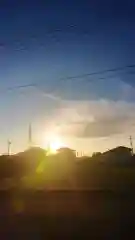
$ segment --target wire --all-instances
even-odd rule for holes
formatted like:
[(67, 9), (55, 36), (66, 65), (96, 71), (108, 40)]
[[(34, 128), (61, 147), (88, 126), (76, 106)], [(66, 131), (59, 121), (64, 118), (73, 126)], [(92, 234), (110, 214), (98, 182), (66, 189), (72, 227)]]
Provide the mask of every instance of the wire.
[(90, 76), (99, 75), (99, 74), (103, 74), (111, 72), (116, 72), (124, 70), (130, 68), (135, 68), (135, 64), (131, 65), (129, 65), (122, 67), (115, 68), (99, 71), (89, 73), (83, 74), (72, 76), (67, 77), (63, 78), (60, 78), (60, 80), (66, 80), (70, 79), (83, 78)]
[(14, 90), (19, 89), (25, 88), (32, 87), (36, 86), (36, 83), (30, 83), (32, 84), (20, 85), (12, 87), (8, 87), (0, 91), (3, 92), (1, 93)]
[[(119, 71), (128, 69), (135, 68), (135, 64), (132, 65), (128, 65), (123, 67), (114, 68), (101, 71), (94, 72), (90, 73), (84, 74), (73, 76), (71, 76), (63, 78), (59, 78), (58, 80), (64, 80), (82, 78), (84, 81), (84, 78), (88, 78), (86, 77), (100, 75), (111, 72), (117, 73)], [(32, 82), (32, 83), (24, 85), (20, 85), (12, 87), (4, 88), (6, 89), (2, 90), (2, 94), (3, 92), (12, 91), (18, 89), (33, 87), (34, 87), (41, 91), (42, 91), (42, 93), (44, 92), (43, 89), (41, 90), (42, 84), (37, 82)], [(108, 76), (104, 76), (96, 77), (96, 80), (101, 80), (108, 79), (116, 77), (116, 75), (112, 75)], [(126, 72), (126, 74), (130, 74), (134, 75), (135, 73), (135, 72), (128, 72), (130, 71)], [(95, 80), (93, 79), (88, 79), (91, 80)], [(47, 92), (46, 95), (47, 97)]]

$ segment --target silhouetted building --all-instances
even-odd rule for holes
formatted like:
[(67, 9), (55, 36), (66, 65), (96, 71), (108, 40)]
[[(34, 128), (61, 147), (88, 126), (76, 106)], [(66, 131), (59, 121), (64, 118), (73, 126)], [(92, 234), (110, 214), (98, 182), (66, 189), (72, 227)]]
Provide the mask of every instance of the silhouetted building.
[(72, 149), (66, 147), (62, 147), (63, 148), (59, 148), (57, 151), (57, 153), (59, 156), (68, 157), (66, 158), (71, 158), (71, 159), (76, 157), (76, 151)]
[(102, 156), (102, 161), (105, 162), (103, 161), (107, 162), (106, 161), (110, 164), (113, 163), (120, 164), (124, 164), (126, 162), (130, 161), (132, 154), (132, 150), (133, 149), (129, 148), (123, 146), (120, 146), (103, 153)]

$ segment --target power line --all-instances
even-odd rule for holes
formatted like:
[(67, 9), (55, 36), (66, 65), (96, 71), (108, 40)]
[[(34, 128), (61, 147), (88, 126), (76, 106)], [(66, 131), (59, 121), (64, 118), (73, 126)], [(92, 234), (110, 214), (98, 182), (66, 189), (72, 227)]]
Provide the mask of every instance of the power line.
[[(116, 72), (116, 73), (121, 70), (132, 68), (132, 69), (135, 68), (135, 64), (131, 65), (129, 65), (121, 67), (110, 69), (105, 70), (101, 71), (94, 72), (80, 75), (66, 77), (64, 78), (60, 78), (56, 80), (64, 80), (82, 78), (84, 81), (84, 77), (85, 78), (89, 76), (93, 76), (96, 75), (94, 76), (101, 74), (101, 75), (107, 73), (112, 72)], [(53, 92), (47, 93), (45, 93), (43, 89), (39, 88), (41, 87), (41, 84), (34, 82), (36, 83), (31, 84), (30, 86), (34, 87), (41, 92), (45, 94), (44, 96), (47, 97), (51, 98), (55, 100), (60, 100), (60, 98), (56, 96), (52, 96)], [(114, 75), (100, 77), (96, 77), (95, 81), (96, 80), (102, 80), (109, 79), (113, 78), (117, 76), (115, 73), (115, 75), (113, 74)], [(134, 75), (135, 73), (135, 72), (134, 72), (129, 71), (125, 73), (129, 75), (131, 75), (129, 74)], [(91, 79), (87, 79), (90, 81), (94, 80), (92, 77)]]
[(99, 71), (88, 73), (77, 75), (67, 77), (63, 78), (60, 78), (60, 80), (66, 80), (70, 79), (83, 78), (90, 76), (98, 75), (101, 74), (99, 75), (111, 72), (116, 72), (124, 70), (130, 68), (135, 68), (135, 64), (131, 65), (129, 65), (121, 67), (114, 68), (105, 70)]
[[(58, 80), (67, 80), (81, 78), (83, 79), (88, 77), (91, 76), (102, 75), (106, 73), (112, 72), (117, 73), (119, 71), (125, 70), (127, 69), (131, 69), (135, 68), (135, 64), (131, 65), (129, 65), (121, 67), (115, 68), (99, 71), (83, 74), (73, 76), (65, 77), (57, 79)], [(29, 88), (33, 87), (36, 88), (41, 91), (44, 92), (42, 88), (42, 91), (41, 89), (42, 84), (38, 82), (34, 81), (36, 82), (33, 82), (29, 84), (21, 85), (10, 87), (8, 87), (2, 90), (1, 92), (4, 93), (2, 92), (12, 91), (18, 89), (22, 89)], [(96, 77), (96, 80), (100, 80), (109, 79), (116, 77), (116, 75), (112, 75), (108, 76), (104, 76)], [(131, 74), (134, 75), (135, 73), (135, 72), (129, 72), (129, 71), (125, 73), (129, 75)], [(95, 80), (93, 79), (89, 79), (89, 81), (91, 80)], [(46, 97), (47, 97), (47, 95), (45, 95)], [(48, 98), (49, 96), (48, 94)], [(52, 92), (51, 93), (52, 95)]]
[(14, 90), (19, 89), (27, 88), (31, 87), (35, 87), (36, 83), (32, 82), (34, 83), (23, 85), (19, 85), (11, 87), (8, 87), (0, 91), (3, 93), (5, 92)]

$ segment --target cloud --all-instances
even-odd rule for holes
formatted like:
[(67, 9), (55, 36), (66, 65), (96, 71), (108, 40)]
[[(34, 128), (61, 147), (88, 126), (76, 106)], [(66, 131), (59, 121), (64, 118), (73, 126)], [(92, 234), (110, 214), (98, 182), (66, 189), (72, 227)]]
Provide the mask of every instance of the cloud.
[(61, 82), (59, 84), (55, 90), (55, 92), (57, 96), (61, 96), (62, 99), (73, 100), (80, 100), (84, 101), (89, 100), (95, 100), (104, 98), (116, 101), (121, 100), (125, 100), (130, 101), (135, 100), (135, 84), (132, 84), (131, 81), (126, 80), (129, 79), (130, 75), (119, 74), (113, 73), (113, 74), (105, 76), (106, 77), (102, 76), (101, 78), (96, 77), (79, 79), (69, 80)]
[(55, 129), (56, 128), (58, 133), (65, 136), (74, 136), (80, 138), (106, 137), (127, 132), (135, 126), (135, 107), (133, 103), (129, 103), (124, 101), (113, 101), (101, 99), (102, 100), (88, 101), (66, 101), (63, 107), (56, 110), (54, 114), (52, 122)]
[(124, 99), (134, 101), (135, 99), (135, 91), (134, 84), (132, 84), (128, 83), (128, 79), (126, 84), (126, 82), (123, 82), (122, 86), (121, 87), (121, 94)]
[(40, 88), (36, 86), (34, 86), (36, 90), (37, 90), (40, 95), (46, 98), (48, 98), (55, 101), (62, 101), (62, 97), (61, 99), (60, 97), (55, 95), (56, 94), (46, 92), (41, 88)]

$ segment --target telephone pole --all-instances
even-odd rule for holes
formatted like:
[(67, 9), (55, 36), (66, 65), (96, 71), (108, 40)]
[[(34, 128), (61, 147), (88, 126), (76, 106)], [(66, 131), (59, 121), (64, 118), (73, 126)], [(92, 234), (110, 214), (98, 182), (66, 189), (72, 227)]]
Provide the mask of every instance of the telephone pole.
[(8, 155), (12, 154), (11, 153), (11, 144), (12, 144), (10, 140), (8, 140), (7, 145), (8, 151)]
[(130, 141), (131, 153), (133, 156), (133, 143), (132, 136), (130, 136)]
[(28, 141), (29, 147), (32, 147), (32, 127), (30, 122), (28, 132)]

